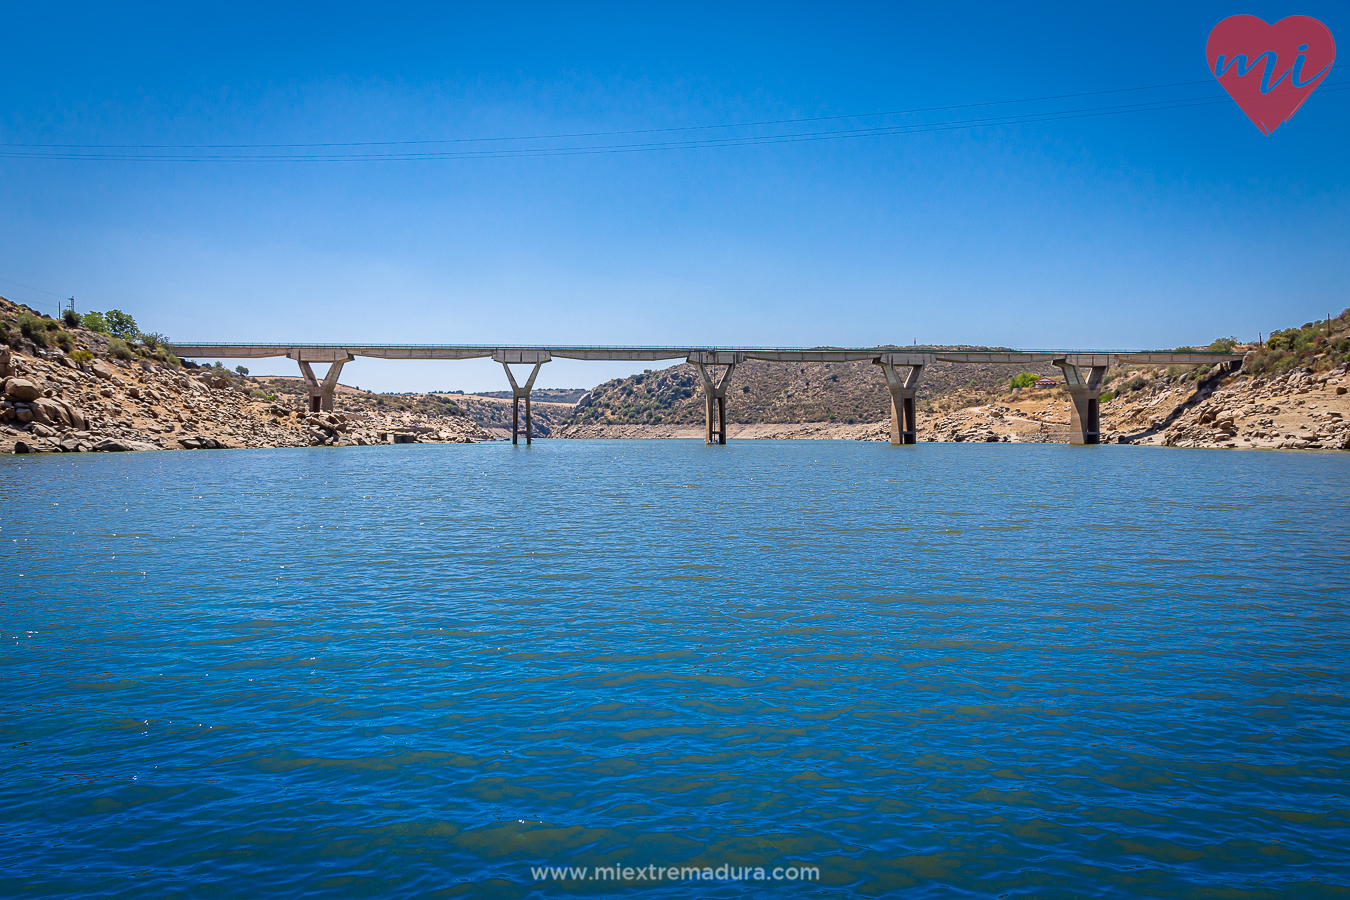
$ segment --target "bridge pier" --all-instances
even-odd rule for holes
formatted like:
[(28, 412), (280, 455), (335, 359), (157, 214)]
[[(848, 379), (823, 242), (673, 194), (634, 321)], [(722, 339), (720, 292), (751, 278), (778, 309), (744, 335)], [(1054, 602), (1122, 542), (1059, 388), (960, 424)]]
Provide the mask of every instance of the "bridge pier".
[[(726, 391), (736, 366), (744, 361), (744, 354), (710, 351), (698, 351), (689, 354), (687, 361), (695, 366), (699, 374), (705, 397), (705, 444), (725, 445), (727, 441), (727, 424)], [(720, 378), (715, 380), (707, 367), (712, 365), (722, 365), (726, 367)]]
[[(309, 392), (309, 412), (331, 412), (334, 407), (334, 396), (339, 377), (345, 363), (355, 359), (347, 350), (323, 348), (293, 350), (286, 355), (299, 363), (302, 376)], [(329, 369), (321, 382), (316, 376), (310, 363), (330, 361)]]
[(1100, 443), (1100, 399), (1105, 375), (1111, 363), (1108, 355), (1078, 355), (1051, 360), (1052, 364), (1060, 368), (1064, 375), (1071, 399), (1069, 443), (1076, 445), (1094, 445)]
[[(512, 421), (512, 443), (517, 446), (520, 433), (520, 405), (523, 398), (525, 407), (525, 426), (524, 430), (527, 446), (532, 445), (532, 427), (531, 394), (532, 388), (542, 365), (552, 360), (547, 350), (540, 350), (511, 348), (493, 352), (493, 359), (502, 364), (512, 389), (513, 398)], [(511, 364), (532, 364), (533, 368), (526, 382), (523, 386), (518, 383), (511, 369)]]
[[(873, 362), (882, 368), (891, 398), (891, 412), (890, 437), (892, 445), (911, 445), (917, 442), (916, 393), (924, 366), (934, 361), (931, 355), (894, 353), (877, 357)], [(903, 379), (896, 370), (897, 366), (909, 368)]]

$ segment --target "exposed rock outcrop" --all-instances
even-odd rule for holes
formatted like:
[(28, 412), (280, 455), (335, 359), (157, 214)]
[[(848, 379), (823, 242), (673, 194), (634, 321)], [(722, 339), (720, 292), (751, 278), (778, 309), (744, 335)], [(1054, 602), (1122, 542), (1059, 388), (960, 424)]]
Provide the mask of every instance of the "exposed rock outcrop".
[[(144, 357), (122, 360), (107, 357), (107, 338), (69, 324), (63, 329), (70, 352), (20, 339), (17, 327), (6, 331), (20, 346), (0, 349), (0, 452), (122, 452), (126, 451), (368, 445), (394, 442), (394, 434), (412, 435), (412, 441), (468, 443), (494, 438), (466, 417), (448, 412), (421, 416), (412, 421), (398, 421), (376, 408), (313, 414), (301, 407), (302, 398), (269, 396), (254, 383), (220, 369), (191, 367)], [(0, 318), (35, 312), (0, 299)]]

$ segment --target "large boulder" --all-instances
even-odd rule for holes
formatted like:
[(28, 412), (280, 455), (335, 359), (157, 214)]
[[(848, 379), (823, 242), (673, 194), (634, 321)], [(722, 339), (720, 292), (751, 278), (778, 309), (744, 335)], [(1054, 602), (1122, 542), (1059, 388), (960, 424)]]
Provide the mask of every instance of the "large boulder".
[(12, 377), (5, 384), (5, 393), (13, 401), (32, 401), (41, 397), (42, 391), (38, 386), (28, 379)]
[(193, 435), (180, 438), (176, 441), (183, 449), (192, 450), (215, 449), (229, 449), (228, 445), (217, 439), (209, 437)]
[(89, 426), (88, 417), (84, 414), (82, 410), (63, 400), (59, 400), (59, 402), (65, 410), (68, 416), (71, 427), (77, 430), (82, 431), (87, 430)]
[(29, 402), (34, 414), (34, 421), (42, 424), (64, 426), (72, 425), (70, 416), (64, 404), (54, 399), (43, 397)]

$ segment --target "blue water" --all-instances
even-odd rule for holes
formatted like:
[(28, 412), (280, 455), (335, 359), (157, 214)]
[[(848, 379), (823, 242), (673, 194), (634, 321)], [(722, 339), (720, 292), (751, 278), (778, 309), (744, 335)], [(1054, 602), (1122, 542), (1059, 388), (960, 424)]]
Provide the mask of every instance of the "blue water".
[[(767, 891), (817, 897), (1345, 897), (1350, 885), (1350, 455), (1034, 445), (883, 445), (840, 442), (540, 442), (530, 449), (503, 444), (1, 458), (0, 894), (17, 897), (309, 897), (734, 896)], [(764, 867), (765, 881), (534, 880), (531, 866)], [(772, 880), (774, 868), (819, 867), (819, 880)]]

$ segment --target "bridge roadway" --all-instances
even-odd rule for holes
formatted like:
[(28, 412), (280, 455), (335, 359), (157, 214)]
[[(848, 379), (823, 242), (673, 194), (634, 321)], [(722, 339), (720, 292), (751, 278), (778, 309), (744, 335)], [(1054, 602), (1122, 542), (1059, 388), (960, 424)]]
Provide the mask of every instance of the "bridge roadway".
[[(705, 442), (726, 444), (726, 390), (735, 367), (749, 360), (776, 362), (841, 362), (870, 360), (882, 369), (891, 397), (891, 443), (914, 444), (917, 436), (915, 397), (924, 367), (936, 362), (1016, 365), (1051, 364), (1061, 369), (1072, 401), (1070, 444), (1096, 444), (1100, 441), (1099, 402), (1107, 369), (1123, 364), (1156, 365), (1236, 364), (1244, 357), (1237, 354), (1198, 352), (1089, 350), (949, 350), (925, 347), (823, 348), (767, 348), (620, 346), (526, 346), (504, 345), (209, 343), (174, 342), (171, 346), (179, 358), (264, 358), (285, 356), (296, 361), (308, 388), (311, 411), (331, 410), (342, 366), (357, 356), (387, 359), (457, 359), (490, 358), (503, 365), (513, 393), (513, 444), (520, 435), (520, 404), (524, 400), (526, 442), (532, 442), (530, 393), (541, 366), (553, 359), (649, 361), (684, 359), (697, 368), (705, 397)], [(533, 367), (523, 386), (517, 379), (510, 365), (529, 365)], [(311, 363), (330, 363), (326, 376), (319, 380)], [(725, 367), (719, 377), (713, 366)]]

